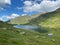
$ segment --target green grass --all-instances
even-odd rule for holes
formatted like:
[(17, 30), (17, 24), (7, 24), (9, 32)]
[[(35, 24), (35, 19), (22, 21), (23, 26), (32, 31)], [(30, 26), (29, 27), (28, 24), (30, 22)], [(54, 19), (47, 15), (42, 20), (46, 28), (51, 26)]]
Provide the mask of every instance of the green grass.
[[(59, 36), (60, 32), (60, 29), (54, 29), (53, 27), (53, 31), (50, 27), (50, 29), (48, 28), (50, 30), (46, 30), (49, 31), (45, 33), (39, 32), (35, 32), (34, 30), (34, 32), (20, 29), (13, 28), (12, 25), (5, 23), (1, 23), (0, 21), (0, 45), (59, 45), (60, 43), (60, 34)], [(53, 33), (54, 35), (51, 37), (50, 38), (47, 34), (49, 33)], [(52, 39), (55, 39), (55, 41), (52, 41)], [(1, 28), (1, 25), (5, 25), (3, 26)], [(44, 28), (45, 31), (47, 28)], [(22, 32), (25, 32), (23, 35)], [(6, 29), (2, 29), (4, 28), (8, 28)], [(4, 26), (5, 26), (6, 27), (4, 27)], [(43, 30), (43, 29), (42, 28), (42, 30)]]
[(27, 24), (38, 25), (45, 27), (56, 28), (60, 28), (60, 9), (59, 9), (57, 10), (56, 11), (44, 14), (43, 14), (36, 18), (31, 20), (30, 23)]
[(45, 27), (56, 28), (60, 28), (60, 14), (59, 14), (55, 16), (47, 19), (47, 20), (44, 21), (42, 22), (38, 24)]
[[(37, 30), (41, 31), (44, 30), (48, 31), (46, 32), (42, 33), (44, 32), (32, 31), (34, 32), (31, 31), (20, 29), (13, 28), (12, 25), (5, 23), (0, 21), (0, 45), (60, 45), (60, 34), (59, 36), (60, 32), (60, 20), (59, 22), (60, 18), (60, 10), (57, 10), (57, 11), (49, 13), (48, 13), (41, 15), (38, 17), (30, 21), (31, 22), (27, 24), (30, 24), (39, 26), (39, 30), (38, 28)], [(53, 33), (53, 36), (48, 36), (49, 33)], [(25, 32), (23, 35), (22, 32)], [(54, 38), (55, 41), (53, 41)], [(3, 29), (6, 28), (8, 29)]]
[[(54, 35), (53, 39), (56, 39), (56, 41), (54, 45), (60, 45), (59, 43), (58, 43), (60, 39), (60, 34), (59, 36), (60, 32), (60, 9), (56, 10), (56, 11), (44, 14), (43, 14), (36, 18), (31, 20), (30, 23), (27, 24), (33, 25), (37, 25), (43, 27), (43, 29), (48, 30), (48, 33), (53, 33)], [(50, 42), (49, 44), (52, 45), (54, 44)], [(51, 36), (50, 39), (52, 39)], [(47, 39), (48, 39), (48, 38), (47, 37)]]

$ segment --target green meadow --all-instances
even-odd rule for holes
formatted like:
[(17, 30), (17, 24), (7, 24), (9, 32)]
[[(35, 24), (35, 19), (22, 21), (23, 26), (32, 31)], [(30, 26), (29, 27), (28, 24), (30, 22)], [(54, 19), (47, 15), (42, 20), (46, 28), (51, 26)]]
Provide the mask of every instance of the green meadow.
[[(0, 45), (60, 45), (60, 9), (57, 10), (53, 12), (50, 12), (50, 13), (41, 14), (39, 16), (36, 17), (31, 19), (29, 18), (29, 21), (26, 24), (24, 20), (25, 20), (24, 18), (22, 19), (23, 21), (22, 22), (23, 22), (23, 24), (25, 24), (25, 25), (35, 25), (35, 26), (38, 26), (39, 28), (35, 30), (39, 30), (39, 31), (29, 31), (29, 30), (26, 30), (26, 29), (24, 30), (24, 29), (18, 29), (18, 28), (15, 28), (12, 26), (17, 23), (15, 21), (12, 21), (13, 24), (7, 23), (7, 22), (2, 22), (2, 21), (0, 21)], [(18, 23), (18, 24), (21, 24), (21, 23)], [(38, 15), (38, 14), (37, 14)], [(33, 16), (34, 17), (34, 16)], [(9, 22), (9, 21), (8, 21)], [(24, 21), (24, 22), (23, 21)]]

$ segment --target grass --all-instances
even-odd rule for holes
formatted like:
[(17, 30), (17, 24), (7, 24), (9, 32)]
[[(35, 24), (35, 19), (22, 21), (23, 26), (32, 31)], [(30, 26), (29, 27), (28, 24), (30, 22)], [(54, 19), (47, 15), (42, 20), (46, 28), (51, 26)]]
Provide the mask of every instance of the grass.
[[(57, 29), (53, 29), (53, 30), (48, 28), (49, 29), (47, 33), (35, 32), (36, 31), (33, 32), (25, 30), (13, 28), (12, 26), (8, 24), (0, 23), (1, 25), (5, 25), (5, 27), (1, 27), (0, 25), (1, 29), (0, 27), (0, 45), (59, 45), (60, 43), (60, 39), (59, 41), (60, 37), (59, 33), (60, 35), (60, 28), (59, 30)], [(52, 33), (55, 34), (51, 37), (47, 35), (48, 33)], [(52, 41), (52, 39), (55, 39), (55, 41)], [(3, 28), (7, 28), (8, 29), (3, 29)], [(22, 32), (25, 32), (23, 35)], [(47, 28), (43, 28), (46, 30)]]
[(43, 25), (45, 27), (56, 28), (60, 28), (60, 13), (59, 15), (49, 18), (46, 20), (38, 24), (42, 26)]
[[(60, 24), (59, 21), (60, 23), (59, 19), (60, 21), (60, 9), (57, 10), (53, 12), (43, 14), (39, 16), (38, 17), (31, 20), (30, 19), (30, 23), (27, 24), (37, 25), (41, 24), (45, 25), (42, 23), (51, 24), (49, 23), (53, 24), (54, 22), (54, 26), (56, 21), (56, 24)], [(37, 15), (38, 15), (38, 14), (37, 13)]]
[[(59, 22), (60, 18), (60, 10), (57, 10), (57, 11), (49, 13), (48, 13), (41, 15), (38, 17), (30, 21), (31, 22), (27, 24), (35, 25), (39, 26), (39, 29), (35, 29), (40, 31), (35, 31), (34, 32), (26, 30), (13, 28), (12, 25), (5, 23), (0, 21), (0, 45), (60, 45), (60, 34), (59, 36), (60, 32), (60, 20)], [(52, 33), (54, 35), (52, 36), (48, 36), (49, 33)], [(44, 31), (48, 31), (46, 32), (44, 32)], [(3, 29), (6, 28), (8, 29)], [(42, 31), (43, 31), (42, 33), (41, 31)], [(23, 32), (24, 32), (24, 33), (23, 34)]]

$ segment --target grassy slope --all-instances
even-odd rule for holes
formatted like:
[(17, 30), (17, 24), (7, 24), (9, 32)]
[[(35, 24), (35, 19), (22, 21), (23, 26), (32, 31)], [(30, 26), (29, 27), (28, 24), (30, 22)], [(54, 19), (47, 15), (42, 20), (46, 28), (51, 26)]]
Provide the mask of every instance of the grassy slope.
[[(57, 11), (51, 13), (44, 14), (38, 17), (38, 18), (36, 18), (31, 21), (31, 24), (38, 25), (44, 27), (43, 29), (47, 30), (48, 32), (47, 33), (31, 32), (32, 31), (22, 30), (22, 29), (17, 29), (12, 27), (11, 25), (2, 22), (0, 22), (0, 45), (60, 45), (60, 35), (59, 34), (60, 34), (60, 25), (58, 25), (59, 24), (59, 20), (60, 18), (59, 17), (60, 17), (60, 10), (57, 10)], [(47, 33), (53, 33), (53, 36), (50, 37), (47, 35)], [(25, 32), (25, 34), (21, 34), (22, 32)], [(48, 26), (49, 25), (53, 26), (53, 27)], [(8, 28), (5, 30), (3, 28)], [(46, 22), (48, 22), (47, 25)], [(57, 26), (54, 26), (54, 25), (57, 25)], [(55, 41), (52, 41), (54, 39)], [(51, 24), (54, 24), (54, 25)], [(59, 26), (57, 27), (57, 26)], [(55, 24), (56, 23), (56, 24)]]
[[(6, 24), (8, 23), (0, 22), (0, 45), (59, 45), (60, 44), (60, 40), (58, 39), (60, 39), (59, 35), (56, 34), (57, 32), (59, 34), (60, 32), (56, 31), (55, 30), (56, 33), (55, 32), (54, 36), (51, 37), (47, 36), (47, 33), (45, 33), (33, 32), (25, 30), (13, 28), (12, 25)], [(52, 39), (55, 39), (57, 41), (52, 41)], [(25, 32), (23, 35), (22, 32)], [(8, 29), (3, 29), (6, 28)], [(1, 28), (1, 26), (2, 26), (2, 27)], [(60, 30), (59, 29), (59, 31), (60, 31)], [(57, 36), (56, 37), (56, 35), (57, 35)]]
[[(53, 12), (48, 13), (40, 15), (40, 16), (30, 21), (31, 22), (27, 24), (29, 24), (36, 25), (44, 27), (43, 29), (49, 30), (48, 31), (48, 33), (52, 33), (56, 36), (52, 38), (55, 39), (56, 39), (56, 44), (56, 45), (60, 45), (59, 43), (57, 43), (58, 42), (60, 42), (59, 39), (60, 41), (60, 34), (59, 36), (60, 32), (60, 9), (57, 10)], [(53, 45), (52, 42), (51, 45)]]
[(60, 9), (59, 9), (55, 11), (50, 13), (43, 14), (36, 18), (30, 21), (30, 24), (35, 24), (46, 27), (55, 28), (60, 28)]

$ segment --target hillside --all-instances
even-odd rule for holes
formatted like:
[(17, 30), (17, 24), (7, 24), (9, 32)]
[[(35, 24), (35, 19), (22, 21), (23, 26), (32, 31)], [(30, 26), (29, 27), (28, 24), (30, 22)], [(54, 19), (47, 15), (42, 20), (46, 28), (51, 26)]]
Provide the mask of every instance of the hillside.
[[(25, 30), (13, 28), (12, 25), (5, 23), (1, 21), (0, 24), (0, 45), (41, 45), (39, 44), (43, 45), (47, 45), (51, 44), (51, 43), (55, 45), (56, 44), (51, 41), (52, 39), (53, 38), (49, 39), (51, 38), (46, 38), (48, 37), (47, 34), (48, 33), (43, 33), (33, 32)], [(2, 26), (2, 27), (1, 28), (1, 26)], [(57, 43), (58, 43), (58, 42), (57, 41)]]
[(56, 11), (44, 14), (43, 14), (38, 17), (31, 20), (30, 21), (29, 25), (30, 24), (39, 25), (44, 27), (55, 28), (60, 28), (60, 9), (57, 9)]
[[(33, 45), (37, 44), (40, 45), (40, 44), (44, 45), (42, 39), (44, 38), (42, 37), (46, 35), (46, 33), (43, 33), (41, 34), (37, 32), (32, 32), (25, 30), (13, 28), (12, 25), (8, 24), (4, 22), (0, 21), (0, 45)], [(46, 42), (47, 45), (49, 42)], [(47, 40), (48, 40), (48, 39), (47, 38)], [(40, 40), (41, 40), (41, 41), (40, 42)], [(45, 42), (44, 41), (44, 43), (45, 43)]]
[(28, 23), (31, 19), (38, 17), (40, 15), (34, 15), (30, 16), (27, 15), (23, 16), (17, 17), (8, 21), (8, 23), (13, 24), (24, 24)]
[[(35, 18), (32, 20), (31, 20), (29, 24), (36, 25), (40, 26), (38, 27), (40, 28), (36, 30), (40, 30), (38, 32), (36, 31), (33, 32), (31, 31), (20, 29), (13, 28), (13, 25), (5, 23), (5, 22), (0, 21), (0, 45), (60, 45), (60, 34), (59, 36), (60, 32), (60, 20), (59, 22), (60, 18), (60, 12), (59, 14), (60, 10), (59, 8), (58, 10), (57, 10), (53, 12), (44, 14), (39, 16), (40, 17)], [(46, 30), (48, 32), (44, 32)], [(37, 15), (38, 15), (38, 14), (37, 13)], [(16, 21), (16, 20), (15, 19), (15, 21)], [(49, 25), (51, 26), (48, 26)], [(57, 26), (58, 26), (58, 27), (57, 28)], [(43, 30), (44, 30), (44, 31), (43, 31)]]
[[(0, 22), (0, 45), (59, 45), (60, 43), (60, 37), (59, 33), (60, 35), (60, 30), (55, 31), (57, 30), (49, 30), (49, 31), (45, 33), (41, 32), (33, 32), (25, 30), (13, 28), (12, 25), (5, 23), (1, 21)], [(50, 32), (52, 34), (53, 35), (49, 36)], [(43, 28), (42, 27), (42, 31), (41, 29), (38, 30), (41, 30), (42, 32)], [(2, 27), (1, 28), (1, 26), (2, 26)], [(44, 28), (44, 30), (45, 30), (45, 29)]]

